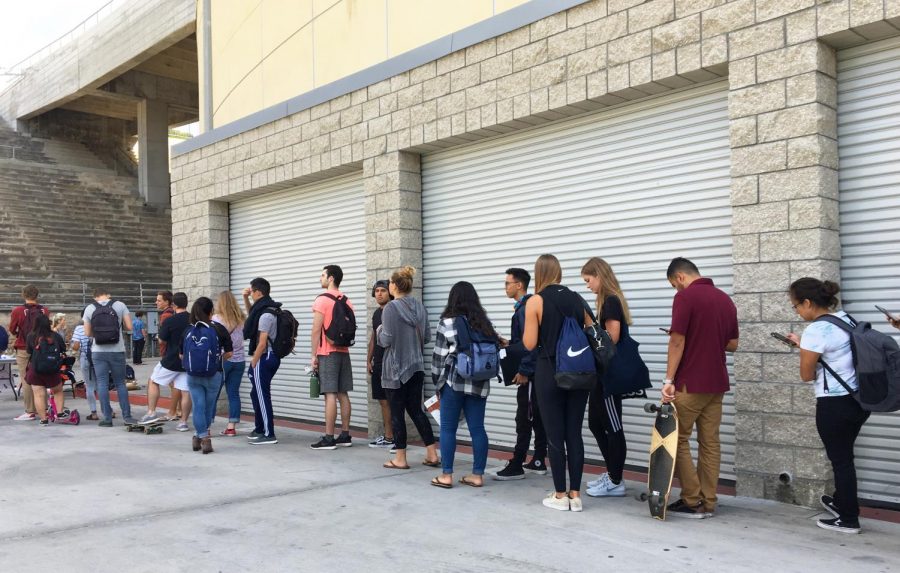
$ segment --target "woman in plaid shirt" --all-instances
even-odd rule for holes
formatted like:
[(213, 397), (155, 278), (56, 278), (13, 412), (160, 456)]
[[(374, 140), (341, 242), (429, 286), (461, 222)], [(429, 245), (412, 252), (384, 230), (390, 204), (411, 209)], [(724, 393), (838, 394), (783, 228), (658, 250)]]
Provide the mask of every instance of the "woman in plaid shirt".
[(461, 412), (464, 413), (471, 438), (474, 457), (472, 473), (460, 479), (459, 483), (475, 487), (482, 487), (487, 458), (488, 440), (484, 424), (486, 403), (490, 388), (488, 380), (482, 381), (467, 380), (458, 375), (456, 367), (459, 341), (458, 328), (465, 328), (464, 318), (470, 329), (486, 337), (499, 338), (480, 302), (479, 296), (471, 283), (462, 281), (455, 284), (450, 291), (447, 305), (441, 316), (437, 329), (432, 362), (432, 376), (440, 402), (440, 444), (443, 474), (432, 479), (432, 485), (450, 489), (453, 485), (453, 465), (456, 446), (456, 436)]

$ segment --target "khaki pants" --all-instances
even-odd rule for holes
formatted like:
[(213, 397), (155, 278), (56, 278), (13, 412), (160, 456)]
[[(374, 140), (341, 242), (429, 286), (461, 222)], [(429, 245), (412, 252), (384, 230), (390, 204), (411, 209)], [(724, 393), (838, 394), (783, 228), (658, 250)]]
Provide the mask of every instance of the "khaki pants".
[(26, 350), (20, 349), (16, 349), (16, 361), (19, 373), (19, 378), (21, 385), (21, 394), (24, 404), (26, 413), (36, 414), (33, 391), (31, 385), (26, 382), (26, 370), (29, 360), (29, 356)]
[[(704, 511), (714, 511), (717, 501), (717, 487), (720, 469), (721, 451), (719, 433), (722, 414), (723, 393), (689, 393), (685, 391), (678, 391), (675, 397), (674, 403), (676, 407), (679, 426), (678, 446), (675, 467), (675, 473), (681, 484), (681, 499), (691, 508), (702, 502)], [(696, 469), (693, 463), (689, 442), (695, 425), (697, 426), (698, 462)]]

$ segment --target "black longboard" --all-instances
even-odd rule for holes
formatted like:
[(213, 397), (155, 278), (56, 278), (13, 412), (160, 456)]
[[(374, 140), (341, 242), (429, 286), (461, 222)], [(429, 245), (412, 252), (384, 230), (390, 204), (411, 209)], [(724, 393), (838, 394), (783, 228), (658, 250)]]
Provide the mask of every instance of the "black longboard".
[(677, 414), (674, 404), (651, 404), (644, 405), (644, 410), (648, 413), (656, 413), (656, 419), (652, 430), (648, 474), (648, 491), (640, 497), (647, 499), (651, 516), (657, 519), (665, 520), (673, 478), (678, 439), (678, 427)]
[(158, 434), (163, 433), (164, 420), (160, 420), (152, 423), (143, 423), (125, 424), (126, 429), (128, 432), (137, 431), (141, 431), (145, 434)]

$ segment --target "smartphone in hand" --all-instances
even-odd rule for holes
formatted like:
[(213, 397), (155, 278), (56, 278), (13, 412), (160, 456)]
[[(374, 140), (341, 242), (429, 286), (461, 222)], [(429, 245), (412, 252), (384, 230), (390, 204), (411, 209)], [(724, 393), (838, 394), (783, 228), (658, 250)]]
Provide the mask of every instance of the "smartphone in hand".
[(895, 321), (898, 319), (889, 313), (887, 310), (882, 307), (878, 305), (874, 305), (876, 309), (883, 313), (889, 320)]
[(788, 338), (780, 334), (775, 332), (770, 332), (771, 336), (777, 340), (787, 345), (792, 347), (796, 346), (794, 342)]
[(671, 334), (670, 329), (669, 329), (661, 327), (658, 329), (668, 335), (670, 335)]

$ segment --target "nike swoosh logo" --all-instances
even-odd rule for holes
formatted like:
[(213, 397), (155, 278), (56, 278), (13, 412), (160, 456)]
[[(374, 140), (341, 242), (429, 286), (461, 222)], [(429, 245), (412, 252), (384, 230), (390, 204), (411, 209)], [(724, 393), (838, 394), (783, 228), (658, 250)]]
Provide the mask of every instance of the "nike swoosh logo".
[(587, 346), (583, 348), (576, 352), (574, 352), (571, 345), (567, 351), (567, 355), (570, 357), (576, 357), (588, 350), (589, 346)]

